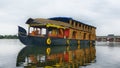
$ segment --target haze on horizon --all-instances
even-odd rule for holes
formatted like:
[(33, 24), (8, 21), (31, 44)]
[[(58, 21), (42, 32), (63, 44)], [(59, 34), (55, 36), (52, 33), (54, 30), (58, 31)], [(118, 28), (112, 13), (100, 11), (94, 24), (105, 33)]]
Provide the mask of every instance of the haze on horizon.
[(74, 19), (93, 26), (97, 27), (96, 34), (99, 35), (106, 35), (111, 34), (120, 35), (120, 30), (119, 32), (120, 26), (120, 6), (120, 1), (118, 0), (18, 0), (0, 0), (0, 35), (4, 35), (13, 34), (11, 35), (17, 34), (18, 29), (17, 26), (19, 25), (24, 27), (27, 28), (27, 25), (24, 23), (26, 22), (28, 18), (42, 18), (59, 17), (70, 17)]

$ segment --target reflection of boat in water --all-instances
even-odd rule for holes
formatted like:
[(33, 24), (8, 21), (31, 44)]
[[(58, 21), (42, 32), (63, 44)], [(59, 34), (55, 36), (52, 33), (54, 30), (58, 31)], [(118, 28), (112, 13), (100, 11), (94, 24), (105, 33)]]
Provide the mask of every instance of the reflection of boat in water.
[(68, 49), (70, 50), (68, 50), (66, 46), (53, 46), (48, 52), (49, 47), (45, 47), (33, 46), (28, 46), (24, 48), (19, 52), (17, 59), (17, 63), (16, 66), (25, 66), (23, 67), (27, 68), (31, 66), (39, 67), (52, 66), (50, 67), (54, 66), (52, 67), (56, 66), (56, 64), (60, 66), (70, 66), (68, 65), (77, 66), (75, 67), (73, 68), (78, 68), (79, 66), (84, 65), (87, 63), (89, 63), (95, 59), (95, 48), (91, 47), (87, 49), (81, 48), (80, 47), (73, 50)]
[(78, 45), (80, 41), (81, 42), (85, 42), (83, 43), (87, 44), (91, 41), (95, 41), (95, 30), (96, 28), (92, 26), (82, 23), (78, 21), (72, 19), (72, 18), (56, 17), (58, 18), (42, 19), (41, 18), (31, 19), (31, 18), (27, 20), (26, 24), (28, 24), (29, 25), (28, 30), (28, 32), (23, 28), (19, 26), (19, 33), (18, 35), (21, 42), (26, 45), (34, 45), (45, 46), (49, 45), (56, 46), (61, 45), (59, 46), (64, 45)]
[[(64, 46), (57, 47), (59, 46), (55, 47), (51, 47), (53, 48), (48, 51), (46, 50), (50, 48), (48, 47), (43, 47), (33, 46), (29, 46), (24, 48), (19, 52), (17, 59), (17, 66), (20, 66), (21, 63), (25, 63), (26, 57), (35, 56), (39, 56), (37, 55), (41, 56), (39, 55), (43, 56), (47, 56), (49, 52), (50, 53), (53, 54), (64, 53), (62, 52), (66, 51), (66, 47), (65, 46), (63, 47)], [(43, 57), (42, 56), (42, 58), (43, 58)]]

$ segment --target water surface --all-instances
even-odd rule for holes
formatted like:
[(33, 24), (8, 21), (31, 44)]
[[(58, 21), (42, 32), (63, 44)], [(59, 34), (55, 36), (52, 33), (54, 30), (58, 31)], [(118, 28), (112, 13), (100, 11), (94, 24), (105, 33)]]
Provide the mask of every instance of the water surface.
[(92, 64), (85, 67), (81, 67), (84, 68), (120, 68), (120, 63), (119, 65), (120, 61), (120, 52), (119, 54), (120, 50), (120, 43), (114, 43), (116, 42), (111, 43), (107, 42), (96, 42), (96, 55), (97, 55), (96, 59), (96, 63), (92, 63)]
[[(79, 67), (82, 68), (120, 68), (120, 63), (119, 65), (120, 61), (120, 52), (119, 54), (120, 50), (120, 43), (114, 43), (116, 42), (111, 43), (105, 42), (97, 42), (96, 45), (96, 53), (97, 57), (96, 58), (96, 62), (94, 63), (89, 64), (91, 65), (83, 66)], [(0, 68), (24, 68), (22, 67), (16, 67), (16, 62), (18, 53), (26, 46), (24, 45), (17, 39), (0, 39)]]
[(0, 39), (0, 68), (19, 68), (17, 67), (16, 66), (16, 60), (18, 52), (25, 46), (18, 41), (20, 40), (12, 39)]

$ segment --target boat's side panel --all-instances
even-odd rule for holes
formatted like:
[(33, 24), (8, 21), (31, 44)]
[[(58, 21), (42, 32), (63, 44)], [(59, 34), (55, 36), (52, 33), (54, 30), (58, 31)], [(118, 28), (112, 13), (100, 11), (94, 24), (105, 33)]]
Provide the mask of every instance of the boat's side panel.
[(63, 46), (68, 45), (66, 43), (66, 39), (62, 38), (51, 38), (51, 45), (54, 46), (60, 46), (65, 45)]
[(58, 38), (51, 38), (52, 43), (50, 44), (56, 46), (56, 45), (60, 45), (60, 46), (62, 45), (67, 46), (65, 45), (74, 46), (78, 44), (78, 41), (75, 39), (70, 39)]
[(28, 36), (29, 40), (28, 43), (31, 42), (30, 46), (31, 45), (36, 46), (46, 46), (46, 38), (44, 37), (30, 36)]
[(24, 36), (20, 35), (18, 37), (21, 42), (25, 45), (30, 45), (32, 43), (27, 41), (30, 41), (30, 39), (28, 39), (28, 36)]

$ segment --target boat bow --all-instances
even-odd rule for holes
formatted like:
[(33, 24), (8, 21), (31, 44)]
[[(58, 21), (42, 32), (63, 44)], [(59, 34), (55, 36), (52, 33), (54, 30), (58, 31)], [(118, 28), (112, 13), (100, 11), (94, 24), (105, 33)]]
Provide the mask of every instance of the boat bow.
[(18, 26), (18, 35), (26, 36), (27, 34), (26, 30), (22, 27), (20, 26)]
[(22, 27), (20, 26), (18, 26), (18, 36), (20, 41), (25, 45), (29, 44), (28, 43), (28, 39), (29, 41), (26, 30)]

